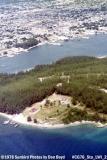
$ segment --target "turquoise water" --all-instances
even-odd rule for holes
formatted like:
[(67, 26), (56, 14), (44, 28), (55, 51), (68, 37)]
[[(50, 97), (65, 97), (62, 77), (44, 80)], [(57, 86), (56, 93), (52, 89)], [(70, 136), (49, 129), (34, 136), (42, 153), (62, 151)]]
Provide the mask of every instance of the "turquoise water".
[(64, 57), (69, 56), (87, 55), (90, 56), (102, 56), (107, 55), (107, 35), (96, 35), (98, 36), (93, 36), (88, 39), (75, 40), (66, 42), (61, 46), (50, 45), (48, 44), (31, 49), (30, 51), (26, 53), (26, 52), (11, 58), (7, 57), (0, 58), (0, 72), (5, 72), (12, 73), (17, 72), (31, 68), (39, 64), (49, 64), (56, 61), (57, 60)]
[(69, 127), (60, 129), (41, 129), (32, 127), (20, 126), (17, 128), (15, 128), (11, 125), (2, 125), (4, 118), (0, 117), (0, 154), (9, 154), (16, 155), (14, 154), (21, 155), (30, 155), (32, 154), (36, 156), (37, 155), (58, 155), (65, 156), (68, 160), (72, 159), (72, 155), (82, 155), (80, 154), (87, 155), (103, 155), (107, 154), (107, 128), (96, 128), (95, 126), (89, 125), (82, 125), (73, 127)]

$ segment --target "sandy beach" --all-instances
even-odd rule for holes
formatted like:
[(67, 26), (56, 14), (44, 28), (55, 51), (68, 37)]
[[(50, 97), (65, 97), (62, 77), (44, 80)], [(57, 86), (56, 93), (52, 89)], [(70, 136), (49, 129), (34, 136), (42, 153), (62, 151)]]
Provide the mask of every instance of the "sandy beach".
[(32, 126), (32, 127), (45, 128), (50, 129), (59, 128), (63, 128), (73, 126), (83, 125), (86, 124), (90, 124), (94, 125), (99, 128), (106, 127), (107, 125), (107, 123), (103, 124), (101, 122), (89, 121), (83, 121), (85, 120), (81, 121), (77, 121), (69, 124), (64, 125), (66, 124), (55, 124), (53, 125), (49, 123), (40, 123), (36, 124), (32, 122), (27, 122), (26, 118), (24, 117), (22, 113), (13, 115), (8, 114), (4, 113), (1, 113), (0, 111), (0, 116), (2, 116), (8, 119), (13, 122), (23, 125)]

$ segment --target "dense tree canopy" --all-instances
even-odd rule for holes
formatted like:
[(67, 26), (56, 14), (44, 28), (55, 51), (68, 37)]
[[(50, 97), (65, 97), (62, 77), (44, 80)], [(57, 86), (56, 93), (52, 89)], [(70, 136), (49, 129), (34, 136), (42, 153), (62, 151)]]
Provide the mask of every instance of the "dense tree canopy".
[[(107, 94), (101, 91), (100, 88), (107, 88), (107, 60), (106, 58), (102, 59), (98, 59), (93, 57), (68, 57), (63, 59), (62, 59), (50, 65), (39, 65), (32, 70), (28, 72), (8, 75), (9, 74), (1, 74), (0, 77), (0, 111), (3, 112), (14, 113), (18, 113), (22, 111), (22, 110), (36, 102), (43, 100), (46, 97), (50, 95), (54, 92), (65, 95), (69, 95), (69, 96), (73, 97), (73, 103), (79, 102), (85, 105), (86, 107), (91, 109), (100, 113), (107, 113)], [(63, 84), (59, 86), (56, 85), (60, 83), (60, 84)]]

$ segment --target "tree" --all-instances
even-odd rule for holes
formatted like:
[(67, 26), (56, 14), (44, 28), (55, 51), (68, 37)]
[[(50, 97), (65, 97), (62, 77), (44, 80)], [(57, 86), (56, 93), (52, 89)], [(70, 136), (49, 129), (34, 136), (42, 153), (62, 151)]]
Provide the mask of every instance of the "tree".
[(28, 116), (27, 119), (28, 122), (31, 122), (32, 120), (30, 116)]
[(73, 105), (76, 105), (77, 103), (76, 99), (73, 97), (72, 102)]
[(38, 123), (37, 119), (34, 119), (34, 123)]

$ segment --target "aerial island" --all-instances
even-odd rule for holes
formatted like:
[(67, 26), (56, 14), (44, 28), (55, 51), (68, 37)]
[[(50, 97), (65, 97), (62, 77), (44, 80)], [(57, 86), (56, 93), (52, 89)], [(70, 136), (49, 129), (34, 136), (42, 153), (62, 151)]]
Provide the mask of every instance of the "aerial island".
[(107, 124), (107, 58), (101, 58), (82, 56), (78, 56), (76, 57), (67, 57), (60, 60), (54, 63), (46, 65), (38, 65), (33, 69), (29, 71), (23, 72), (16, 74), (0, 74), (0, 111), (1, 115), (7, 115), (13, 121), (19, 122), (21, 123), (30, 124), (43, 127), (50, 126), (67, 125), (72, 123), (83, 122), (90, 122), (105, 125)]

